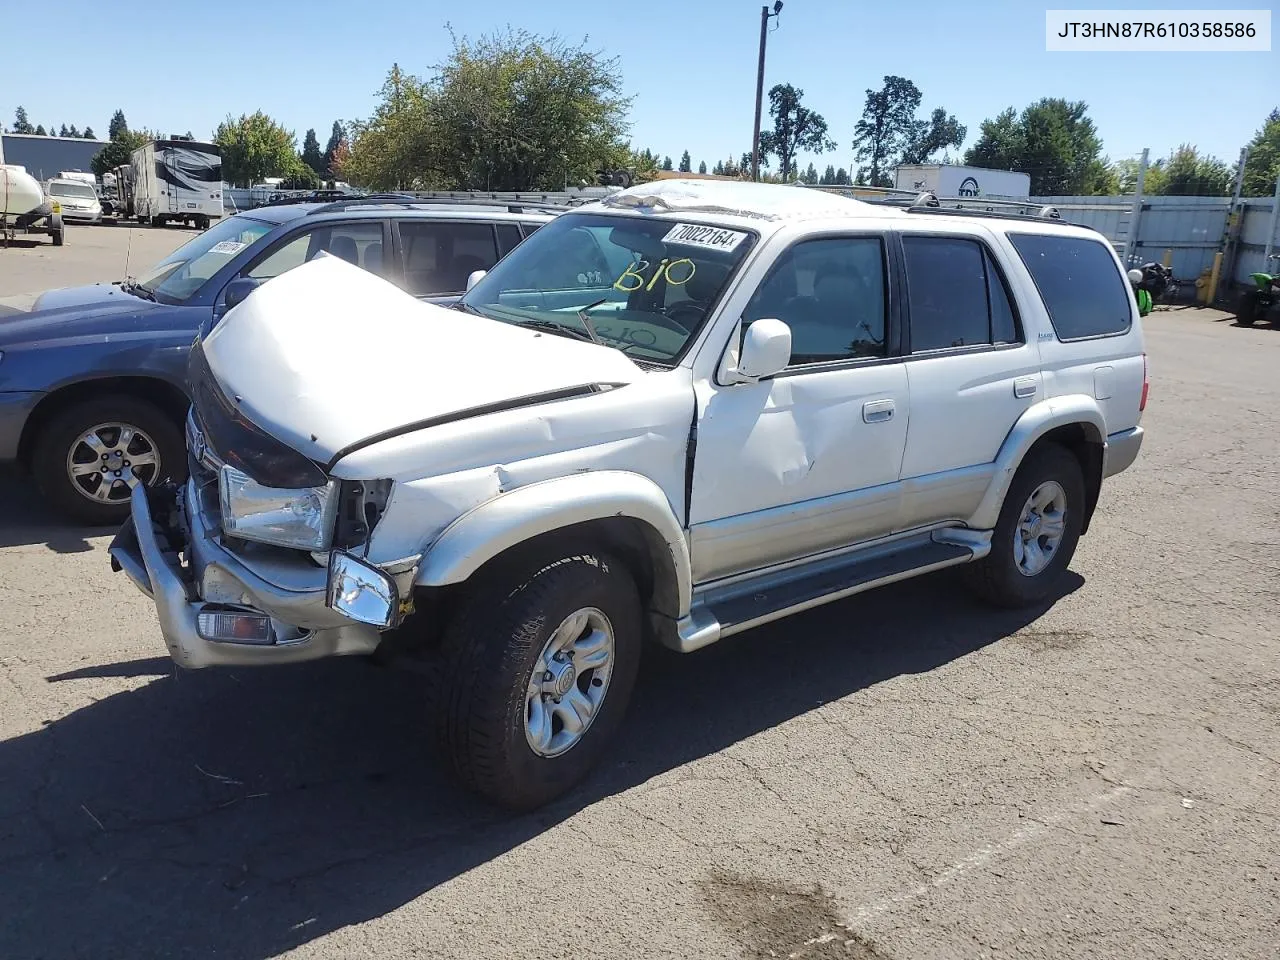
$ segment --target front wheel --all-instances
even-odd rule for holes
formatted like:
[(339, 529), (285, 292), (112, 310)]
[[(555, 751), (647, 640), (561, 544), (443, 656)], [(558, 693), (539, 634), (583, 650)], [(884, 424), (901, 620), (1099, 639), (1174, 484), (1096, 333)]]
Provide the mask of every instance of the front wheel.
[(1239, 325), (1249, 327), (1253, 326), (1258, 318), (1258, 297), (1255, 291), (1247, 291), (1240, 296), (1236, 313), (1236, 320)]
[(475, 587), (447, 628), (443, 644), (443, 674), (435, 718), (440, 746), (463, 784), (505, 807), (528, 810), (549, 802), (578, 784), (598, 761), (621, 722), (632, 693), (640, 659), (642, 610), (634, 579), (620, 562), (604, 553), (584, 552), (535, 566), (524, 576), (493, 577)]
[(991, 551), (985, 558), (963, 567), (972, 588), (982, 599), (999, 606), (1017, 608), (1041, 603), (1049, 597), (1074, 554), (1083, 524), (1085, 493), (1082, 471), (1076, 456), (1057, 443), (1048, 443), (1030, 453), (1019, 469), (1007, 493), (993, 535)]
[(129, 515), (131, 490), (138, 482), (151, 486), (165, 479), (184, 480), (187, 470), (182, 432), (169, 416), (149, 402), (129, 397), (103, 397), (74, 404), (41, 427), (32, 463), (35, 480), (47, 500), (61, 513), (87, 525), (102, 526), (122, 523)]

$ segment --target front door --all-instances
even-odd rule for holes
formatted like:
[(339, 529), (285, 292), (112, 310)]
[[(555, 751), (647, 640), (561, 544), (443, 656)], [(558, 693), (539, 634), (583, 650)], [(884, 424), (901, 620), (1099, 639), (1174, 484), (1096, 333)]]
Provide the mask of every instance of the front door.
[(710, 380), (697, 386), (699, 417), (690, 510), (690, 544), (696, 582), (703, 582), (891, 533), (897, 521), (900, 500), (899, 473), (907, 434), (908, 388), (905, 367), (892, 353), (897, 310), (888, 280), (887, 241), (883, 236), (862, 234), (826, 237), (799, 242), (781, 256), (744, 311), (743, 327), (765, 316), (783, 320), (792, 328), (792, 364), (776, 378), (755, 384), (720, 385)]

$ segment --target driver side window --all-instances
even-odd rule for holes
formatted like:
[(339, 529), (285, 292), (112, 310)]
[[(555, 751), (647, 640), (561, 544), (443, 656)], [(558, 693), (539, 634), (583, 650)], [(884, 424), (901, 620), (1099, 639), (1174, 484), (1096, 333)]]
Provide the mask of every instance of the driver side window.
[(848, 359), (887, 356), (886, 337), (887, 316), (885, 247), (880, 237), (839, 237), (804, 241), (793, 246), (778, 261), (753, 296), (744, 313), (744, 327), (758, 319), (770, 317), (785, 321), (792, 331), (792, 367)]

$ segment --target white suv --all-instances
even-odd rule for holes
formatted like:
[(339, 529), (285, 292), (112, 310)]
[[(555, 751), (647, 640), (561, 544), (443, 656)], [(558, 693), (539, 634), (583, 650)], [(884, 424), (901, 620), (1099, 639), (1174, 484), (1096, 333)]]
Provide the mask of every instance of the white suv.
[(322, 257), (266, 283), (235, 308), (191, 355), (190, 478), (182, 488), (134, 489), (132, 517), (111, 547), (112, 562), (153, 598), (171, 656), (184, 667), (283, 663), (346, 653), (434, 659), (441, 681), (435, 709), (444, 750), (466, 784), (511, 807), (535, 807), (569, 789), (599, 758), (625, 713), (645, 640), (688, 652), (770, 620), (913, 575), (963, 564), (981, 595), (999, 604), (1034, 604), (1050, 598), (1094, 512), (1103, 479), (1129, 467), (1139, 452), (1148, 384), (1137, 303), (1116, 254), (1099, 234), (1043, 216), (1001, 217), (920, 205), (895, 209), (778, 185), (668, 181), (634, 187), (554, 219), (482, 276), (453, 310), (421, 302), (336, 258)]

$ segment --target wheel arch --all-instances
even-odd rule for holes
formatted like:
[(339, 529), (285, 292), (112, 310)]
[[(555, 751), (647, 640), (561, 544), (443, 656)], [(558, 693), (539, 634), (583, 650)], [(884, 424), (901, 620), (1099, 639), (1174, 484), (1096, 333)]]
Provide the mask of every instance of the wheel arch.
[(181, 389), (166, 379), (152, 376), (113, 376), (77, 381), (63, 386), (46, 394), (32, 410), (23, 427), (18, 447), (18, 460), (29, 468), (37, 438), (52, 419), (74, 404), (103, 395), (116, 397), (125, 396), (150, 402), (171, 416), (180, 428), (190, 403), (189, 398)]
[(1086, 491), (1086, 509), (1081, 533), (1086, 533), (1100, 494), (1106, 438), (1105, 421), (1095, 399), (1082, 394), (1056, 398), (1037, 403), (1024, 412), (1005, 439), (995, 461), (995, 474), (975, 514), (970, 518), (969, 525), (979, 529), (992, 529), (997, 522), (1003, 502), (1018, 469), (1031, 451), (1046, 443), (1057, 443), (1068, 449), (1080, 463)]
[(673, 621), (688, 612), (692, 595), (692, 574), (685, 534), (662, 489), (650, 479), (627, 471), (593, 471), (522, 486), (486, 501), (453, 522), (426, 550), (415, 579), (415, 588), (445, 588), (466, 582), (496, 564), (516, 560), (533, 552), (596, 543), (620, 556), (634, 575), (648, 609)]

